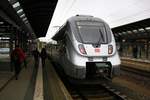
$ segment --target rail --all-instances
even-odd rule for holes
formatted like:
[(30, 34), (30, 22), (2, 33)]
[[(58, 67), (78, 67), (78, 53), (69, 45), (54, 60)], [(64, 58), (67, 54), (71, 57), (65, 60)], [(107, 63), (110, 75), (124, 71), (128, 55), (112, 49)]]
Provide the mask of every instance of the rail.
[(121, 92), (117, 90), (113, 87), (107, 84), (105, 84), (106, 82), (103, 83), (102, 80), (101, 81), (94, 83), (90, 81), (85, 83), (84, 85), (84, 83), (80, 84), (80, 82), (77, 84), (71, 84), (70, 87), (70, 94), (72, 95), (73, 99), (78, 100), (78, 99), (85, 100), (92, 100), (90, 99), (94, 100), (92, 99), (97, 100), (129, 100), (129, 98), (125, 95), (121, 93)]
[(123, 58), (121, 60), (121, 66), (125, 66), (130, 67), (130, 68), (139, 70), (143, 71), (150, 72), (150, 63), (148, 62), (142, 61), (144, 62), (136, 60), (134, 59), (135, 60), (131, 59), (129, 59), (125, 58), (127, 59)]

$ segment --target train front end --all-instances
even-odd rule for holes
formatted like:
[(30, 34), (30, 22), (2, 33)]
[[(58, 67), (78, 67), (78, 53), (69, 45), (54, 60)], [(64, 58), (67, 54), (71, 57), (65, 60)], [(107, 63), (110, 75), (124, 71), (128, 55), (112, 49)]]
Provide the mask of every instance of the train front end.
[[(77, 27), (76, 33), (74, 32), (75, 33), (74, 36), (73, 46), (70, 51), (71, 57), (69, 58), (71, 62), (74, 66), (75, 73), (76, 73), (74, 77), (79, 78), (77, 79), (90, 78), (97, 76), (102, 75), (110, 78), (115, 75), (118, 75), (120, 71), (120, 61), (116, 48), (115, 40), (111, 30), (107, 24), (102, 21), (94, 20), (89, 19), (91, 20), (87, 20), (81, 21), (83, 20), (77, 21), (75, 23)], [(70, 46), (71, 48), (71, 43)]]

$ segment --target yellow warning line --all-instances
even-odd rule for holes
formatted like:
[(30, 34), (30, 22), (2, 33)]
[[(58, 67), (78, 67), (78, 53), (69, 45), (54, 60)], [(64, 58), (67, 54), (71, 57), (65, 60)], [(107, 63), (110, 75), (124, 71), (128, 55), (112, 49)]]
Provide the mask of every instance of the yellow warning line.
[(37, 77), (36, 78), (36, 82), (34, 95), (34, 99), (32, 100), (44, 100), (43, 93), (43, 80), (42, 67), (41, 60), (38, 61), (40, 61), (38, 69)]

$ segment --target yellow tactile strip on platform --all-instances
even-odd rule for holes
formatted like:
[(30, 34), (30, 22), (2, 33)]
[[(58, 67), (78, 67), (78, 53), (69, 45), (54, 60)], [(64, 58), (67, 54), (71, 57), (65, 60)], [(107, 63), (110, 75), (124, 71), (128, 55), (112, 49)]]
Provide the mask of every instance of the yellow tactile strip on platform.
[(43, 78), (42, 69), (41, 58), (40, 61), (38, 69), (38, 73), (37, 74), (35, 87), (34, 98), (33, 100), (44, 100), (43, 93)]

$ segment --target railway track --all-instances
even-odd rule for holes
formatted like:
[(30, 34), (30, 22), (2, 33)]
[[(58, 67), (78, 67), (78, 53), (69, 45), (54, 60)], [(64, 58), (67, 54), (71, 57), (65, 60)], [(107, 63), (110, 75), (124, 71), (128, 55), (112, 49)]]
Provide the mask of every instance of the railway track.
[(140, 70), (133, 68), (125, 66), (123, 66), (120, 68), (124, 71), (136, 74), (141, 75), (141, 76), (149, 78), (150, 77), (150, 73), (147, 71)]
[[(97, 78), (95, 79), (97, 80), (91, 79), (93, 80), (81, 80), (77, 81), (71, 80), (64, 74), (62, 70), (58, 69), (58, 67), (55, 67), (61, 79), (65, 85), (71, 95), (74, 100), (129, 100), (126, 96), (112, 87), (106, 84), (107, 83), (109, 82), (110, 84), (111, 81), (107, 79)], [(56, 66), (59, 66), (55, 63), (52, 63)], [(105, 80), (107, 81), (104, 81)]]
[(68, 92), (69, 91), (71, 95), (74, 100), (128, 100), (127, 97), (128, 96), (126, 96), (120, 92), (104, 83), (92, 83), (91, 85), (91, 81), (90, 83), (82, 84), (78, 83), (80, 84), (70, 84), (72, 85), (68, 88)]

